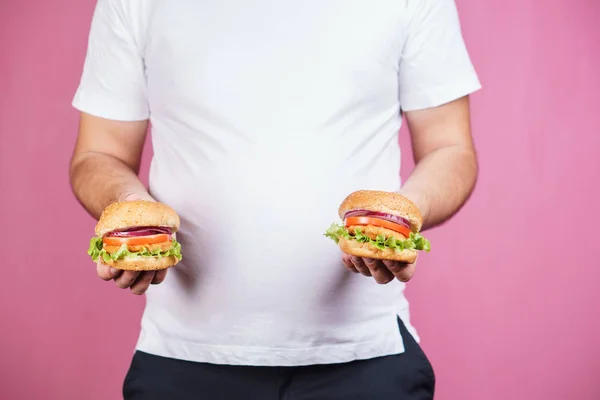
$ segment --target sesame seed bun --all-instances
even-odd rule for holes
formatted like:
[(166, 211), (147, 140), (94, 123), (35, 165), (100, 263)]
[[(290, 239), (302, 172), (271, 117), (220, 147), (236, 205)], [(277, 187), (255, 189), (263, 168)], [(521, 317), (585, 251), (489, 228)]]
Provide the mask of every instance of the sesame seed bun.
[(180, 225), (180, 219), (176, 212), (170, 207), (162, 203), (144, 200), (136, 200), (134, 201), (128, 201), (116, 202), (108, 206), (102, 213), (96, 226), (95, 231), (96, 235), (101, 237), (112, 231), (134, 227), (170, 227), (173, 233), (178, 232)]
[(120, 270), (141, 271), (149, 271), (166, 269), (176, 265), (179, 261), (175, 256), (171, 256), (159, 258), (153, 257), (141, 257), (138, 256), (134, 257), (128, 257), (118, 260), (113, 260), (105, 261), (100, 257), (100, 262), (104, 264)]
[(344, 199), (338, 210), (340, 218), (343, 219), (346, 212), (361, 209), (377, 212), (386, 213), (404, 218), (409, 221), (413, 232), (419, 232), (422, 226), (422, 216), (417, 206), (409, 199), (397, 193), (391, 192), (368, 190), (360, 190), (352, 193)]
[(343, 238), (340, 238), (339, 243), (340, 250), (345, 253), (359, 257), (362, 257), (376, 259), (397, 261), (407, 263), (414, 263), (417, 258), (417, 251), (413, 250), (403, 250), (399, 252), (392, 249), (388, 249), (382, 250), (368, 243), (364, 243), (353, 240), (347, 240)]

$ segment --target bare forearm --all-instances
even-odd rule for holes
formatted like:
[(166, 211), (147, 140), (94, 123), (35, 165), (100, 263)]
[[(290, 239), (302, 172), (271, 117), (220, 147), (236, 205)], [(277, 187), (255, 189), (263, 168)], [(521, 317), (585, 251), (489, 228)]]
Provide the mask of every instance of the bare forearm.
[(473, 149), (457, 146), (452, 146), (439, 149), (432, 152), (420, 160), (402, 188), (401, 193), (413, 200), (418, 206), (423, 214), (423, 230), (434, 227), (446, 221), (459, 211), (468, 199), (474, 188), (478, 173), (477, 157)]
[(94, 218), (98, 218), (105, 207), (116, 201), (124, 200), (128, 197), (134, 195), (138, 198), (149, 198), (146, 188), (139, 179), (135, 171), (118, 159), (109, 155), (101, 153), (90, 153), (73, 160), (70, 171), (70, 180), (73, 192), (81, 204)]

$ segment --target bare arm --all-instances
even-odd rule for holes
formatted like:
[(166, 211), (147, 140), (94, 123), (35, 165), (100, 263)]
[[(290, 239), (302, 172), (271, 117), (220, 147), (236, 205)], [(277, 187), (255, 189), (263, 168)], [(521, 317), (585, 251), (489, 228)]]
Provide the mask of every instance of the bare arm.
[[(139, 199), (153, 200), (138, 177), (143, 147), (147, 131), (148, 121), (125, 122), (108, 120), (82, 113), (77, 141), (71, 161), (69, 175), (74, 194), (82, 205), (97, 220), (104, 208), (115, 201)], [(97, 273), (102, 280), (114, 280), (116, 285), (123, 289), (130, 288), (131, 292), (138, 295), (145, 293), (150, 285), (160, 283), (166, 278), (167, 270), (138, 272), (134, 271), (120, 271), (98, 262)]]
[(81, 113), (78, 137), (71, 161), (69, 174), (71, 186), (76, 197), (82, 205), (94, 218), (98, 218), (104, 208), (113, 202), (133, 197), (138, 198), (150, 198), (145, 187), (138, 177), (143, 147), (148, 125), (147, 121), (124, 122), (108, 120), (86, 114)]
[(411, 136), (413, 151), (416, 167), (402, 187), (401, 193), (412, 199), (422, 211), (424, 221), (423, 230), (434, 227), (446, 221), (459, 211), (468, 199), (474, 189), (478, 173), (478, 163), (471, 132), (469, 97), (463, 97), (457, 100), (438, 107), (422, 110), (407, 112), (406, 116)]

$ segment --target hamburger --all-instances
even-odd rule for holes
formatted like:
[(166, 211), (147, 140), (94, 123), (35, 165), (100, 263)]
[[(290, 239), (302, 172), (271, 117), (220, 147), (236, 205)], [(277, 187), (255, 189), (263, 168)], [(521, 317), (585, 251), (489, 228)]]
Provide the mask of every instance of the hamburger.
[(431, 248), (430, 242), (419, 233), (422, 226), (422, 216), (417, 206), (407, 198), (397, 193), (371, 190), (363, 190), (352, 193), (344, 199), (339, 208), (338, 213), (343, 222), (342, 225), (335, 223), (325, 232), (325, 236), (335, 241), (343, 252), (354, 256), (384, 260), (391, 260), (408, 263), (415, 263), (419, 251), (429, 252)]
[(99, 261), (104, 264), (120, 270), (144, 271), (165, 269), (175, 265), (182, 259), (180, 243), (176, 241), (174, 235), (180, 228), (180, 219), (176, 212), (168, 206), (162, 203), (144, 200), (116, 202), (108, 206), (102, 213), (95, 228), (95, 236), (91, 239), (88, 254), (94, 262)]

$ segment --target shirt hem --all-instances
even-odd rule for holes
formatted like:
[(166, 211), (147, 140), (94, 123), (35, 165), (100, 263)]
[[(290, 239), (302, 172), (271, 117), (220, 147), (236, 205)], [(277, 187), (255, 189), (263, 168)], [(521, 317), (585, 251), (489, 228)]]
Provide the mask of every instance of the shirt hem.
[[(184, 343), (172, 342), (160, 344), (142, 343), (136, 346), (136, 350), (158, 356), (186, 361), (197, 362), (219, 365), (272, 366), (284, 367), (289, 366), (301, 366), (327, 364), (336, 364), (400, 354), (404, 352), (404, 345), (396, 346), (390, 349), (376, 349), (378, 343), (356, 344), (349, 346), (330, 346), (326, 349), (320, 348), (305, 349), (300, 351), (293, 349), (276, 349), (266, 348), (258, 350), (254, 348), (254, 355), (247, 355), (248, 348), (241, 350), (244, 354), (239, 354), (235, 348), (223, 346), (197, 345), (191, 351)], [(341, 352), (346, 355), (333, 355)]]
[(163, 357), (194, 362), (200, 362), (219, 365), (272, 366), (282, 367), (345, 363), (355, 361), (400, 354), (404, 352), (404, 342), (395, 319), (392, 328), (379, 333), (374, 340), (337, 344), (330, 344), (305, 348), (254, 347), (250, 346), (201, 344), (165, 336), (156, 330), (150, 327), (151, 334), (143, 329), (135, 349), (150, 354)]

